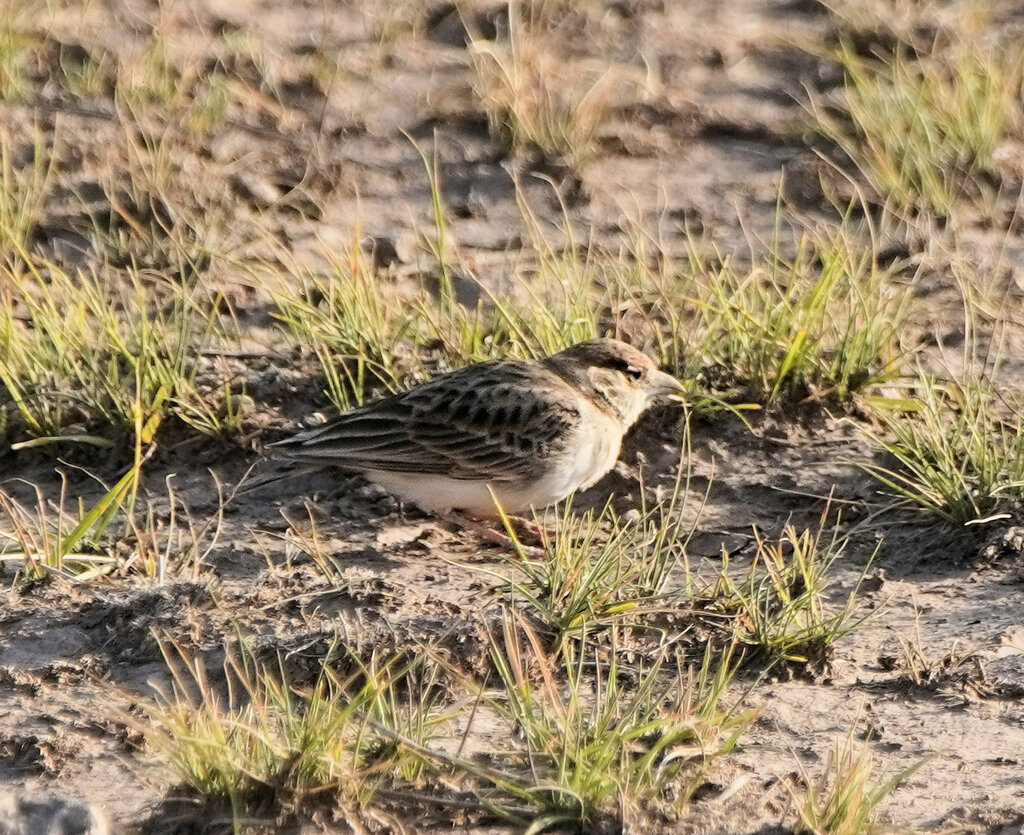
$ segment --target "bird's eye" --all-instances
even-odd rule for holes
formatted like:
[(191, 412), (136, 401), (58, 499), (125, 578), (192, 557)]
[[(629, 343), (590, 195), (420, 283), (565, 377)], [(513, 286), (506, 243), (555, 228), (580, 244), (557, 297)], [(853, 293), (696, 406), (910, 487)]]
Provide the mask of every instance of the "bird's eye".
[(628, 378), (634, 381), (639, 381), (643, 375), (643, 369), (633, 366), (627, 366), (623, 372)]

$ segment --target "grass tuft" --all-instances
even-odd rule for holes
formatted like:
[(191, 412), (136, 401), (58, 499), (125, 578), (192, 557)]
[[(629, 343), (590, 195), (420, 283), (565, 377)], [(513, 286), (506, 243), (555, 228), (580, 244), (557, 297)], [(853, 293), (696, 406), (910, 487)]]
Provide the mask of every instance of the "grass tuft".
[(501, 679), (504, 698), (495, 705), (523, 741), (524, 751), (509, 750), (501, 759), (529, 770), (529, 782), (511, 793), (533, 810), (527, 832), (537, 833), (553, 828), (570, 827), (584, 831), (611, 822), (621, 823), (640, 807), (654, 805), (682, 807), (703, 782), (705, 770), (711, 760), (731, 750), (754, 716), (726, 709), (722, 703), (734, 669), (730, 652), (713, 659), (710, 651), (697, 665), (686, 665), (666, 648), (649, 663), (627, 664), (614, 627), (606, 650), (590, 645), (584, 633), (580, 641), (564, 644), (557, 657), (544, 649), (540, 637), (514, 615), (505, 619), (502, 637), (492, 640), (492, 658)]
[(524, 19), (515, 4), (509, 6), (507, 41), (502, 42), (477, 39), (469, 45), (477, 89), (493, 134), (517, 155), (538, 157), (549, 162), (560, 162), (575, 170), (579, 170), (593, 152), (597, 133), (608, 117), (615, 89), (621, 83), (605, 64), (597, 70), (565, 57), (564, 35), (543, 28)]
[(384, 292), (361, 252), (354, 247), (346, 260), (334, 259), (331, 274), (320, 276), (301, 271), (295, 286), (267, 285), (277, 308), (277, 318), (297, 343), (313, 349), (325, 378), (327, 396), (338, 409), (344, 411), (362, 402), (372, 388), (381, 386), (390, 391), (398, 389), (403, 376), (396, 361), (417, 324), (416, 314), (406, 300), (393, 293)]
[(161, 647), (174, 679), (172, 689), (142, 706), (150, 722), (142, 725), (148, 750), (161, 759), (181, 782), (203, 796), (227, 799), (239, 809), (269, 793), (299, 799), (330, 791), (340, 802), (362, 806), (371, 802), (378, 788), (398, 773), (413, 781), (421, 774), (422, 761), (394, 741), (396, 736), (422, 744), (429, 741), (446, 719), (437, 706), (442, 691), (428, 674), (417, 684), (419, 696), (410, 700), (401, 694), (403, 685), (422, 672), (416, 665), (373, 657), (361, 662), (354, 653), (341, 653), (356, 669), (344, 678), (324, 662), (311, 686), (301, 688), (289, 682), (280, 658), (276, 666), (258, 661), (245, 641), (228, 653), (223, 672), (224, 684), (213, 683), (202, 662), (170, 646)]
[(704, 610), (727, 619), (724, 626), (731, 640), (749, 648), (755, 658), (766, 662), (800, 666), (813, 673), (821, 673), (827, 666), (835, 643), (861, 626), (872, 613), (860, 613), (856, 598), (859, 582), (841, 605), (829, 605), (827, 592), (829, 570), (843, 555), (846, 543), (838, 539), (838, 532), (825, 546), (821, 544), (822, 528), (800, 531), (788, 525), (778, 541), (768, 541), (755, 529), (757, 550), (747, 574), (738, 582), (730, 578), (728, 557), (723, 557), (724, 563), (716, 584), (708, 591)]
[(188, 509), (175, 494), (172, 475), (166, 480), (168, 507), (163, 513), (149, 500), (140, 511), (138, 492), (143, 461), (135, 465), (88, 507), (80, 496), (76, 502), (69, 497), (67, 480), (63, 473), (59, 495), (55, 502), (49, 499), (38, 485), (31, 485), (36, 501), (30, 506), (0, 487), (0, 518), (7, 523), (0, 531), (0, 564), (15, 566), (27, 581), (53, 575), (79, 583), (141, 575), (162, 584), (172, 573), (189, 572), (194, 578), (218, 539), (226, 502), (218, 487), (218, 511), (201, 526), (196, 525)]
[(920, 767), (921, 762), (903, 770), (881, 783), (872, 783), (874, 762), (868, 747), (856, 747), (851, 736), (836, 743), (827, 760), (825, 772), (819, 781), (810, 781), (802, 792), (793, 791), (798, 819), (796, 831), (802, 835), (862, 835), (888, 830), (877, 825), (878, 808), (899, 785), (906, 780)]
[(845, 124), (817, 109), (821, 130), (846, 153), (875, 190), (879, 200), (907, 216), (923, 211), (943, 218), (951, 214), (962, 198), (980, 199), (987, 197), (985, 179), (996, 174), (995, 151), (1010, 129), (1020, 96), (1024, 59), (1017, 50), (994, 51), (965, 39), (951, 47), (917, 58), (900, 49), (887, 58), (865, 58), (848, 46), (842, 46), (836, 55), (847, 76), (843, 105), (849, 123)]
[(896, 459), (896, 469), (868, 463), (863, 467), (906, 504), (956, 526), (975, 525), (1002, 518), (1019, 508), (1024, 497), (1024, 405), (1012, 395), (1005, 398), (983, 381), (971, 381), (959, 384), (921, 376), (915, 385), (916, 397), (905, 402), (911, 411), (879, 411), (884, 433), (863, 430), (878, 448)]
[(18, 2), (7, 2), (0, 6), (0, 101), (15, 103), (22, 101), (26, 97), (28, 83), (27, 74), (29, 58), (33, 49), (37, 46), (37, 40), (31, 33), (29, 27), (31, 16), (42, 8), (42, 4), (37, 0), (22, 0)]
[(684, 272), (696, 323), (679, 323), (705, 364), (728, 368), (737, 379), (746, 381), (749, 396), (767, 403), (800, 399), (847, 402), (895, 376), (906, 349), (903, 343), (904, 322), (912, 293), (912, 283), (898, 280), (895, 270), (880, 267), (869, 249), (845, 223), (827, 233), (806, 232), (801, 238), (793, 257), (784, 257), (776, 240), (765, 262), (745, 271), (737, 269), (728, 258), (709, 259), (694, 248)]
[(27, 164), (18, 160), (20, 153), (5, 130), (0, 136), (0, 263), (6, 269), (19, 269), (39, 218), (39, 214), (50, 183), (56, 153), (48, 150), (38, 130), (30, 150), (31, 158)]
[(196, 281), (163, 280), (131, 270), (123, 281), (102, 272), (68, 273), (54, 265), (30, 263), (27, 273), (8, 272), (0, 286), (0, 403), (6, 402), (21, 431), (33, 438), (36, 447), (46, 440), (66, 442), (95, 429), (107, 440), (128, 439), (131, 446), (149, 447), (163, 419), (172, 414), (202, 434), (219, 435), (238, 430), (242, 417), (228, 380), (211, 392), (199, 384), (200, 352), (222, 339), (216, 301), (201, 304)]
[[(549, 511), (536, 519), (542, 535), (542, 555), (534, 557), (524, 549), (504, 558), (511, 575), (504, 580), (511, 605), (523, 607), (559, 642), (570, 636), (597, 632), (623, 621), (636, 622), (645, 614), (679, 606), (678, 596), (668, 587), (673, 570), (681, 565), (689, 532), (683, 525), (680, 513), (688, 494), (688, 485), (682, 482), (685, 467), (680, 467), (680, 477), (669, 499), (626, 519), (619, 517), (609, 503), (599, 512), (574, 513), (570, 499), (558, 511)], [(518, 546), (515, 532), (506, 518), (507, 531)]]
[(67, 498), (66, 494), (67, 482), (63, 479), (59, 503), (52, 509), (39, 487), (35, 485), (36, 503), (31, 509), (0, 488), (0, 510), (6, 518), (10, 532), (0, 530), (0, 563), (17, 565), (26, 579), (36, 579), (51, 573), (80, 582), (108, 574), (117, 567), (117, 558), (104, 552), (103, 542), (107, 531), (112, 525), (137, 481), (138, 469), (128, 472), (87, 511), (82, 508), (78, 516), (66, 511)]

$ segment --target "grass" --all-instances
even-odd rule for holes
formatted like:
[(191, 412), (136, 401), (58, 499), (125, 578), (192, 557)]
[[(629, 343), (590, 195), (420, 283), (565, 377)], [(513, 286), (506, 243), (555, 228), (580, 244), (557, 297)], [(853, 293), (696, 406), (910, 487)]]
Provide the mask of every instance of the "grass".
[(639, 623), (652, 613), (681, 605), (680, 594), (671, 587), (672, 572), (682, 565), (689, 531), (683, 528), (682, 511), (689, 494), (688, 470), (682, 462), (673, 492), (667, 500), (642, 509), (634, 518), (620, 518), (609, 503), (600, 511), (574, 512), (571, 497), (560, 508), (535, 517), (541, 532), (541, 555), (535, 556), (523, 549), (506, 518), (506, 528), (518, 550), (504, 557), (506, 571), (500, 575), (510, 605), (521, 609), (547, 632), (556, 645), (568, 637), (601, 632), (617, 622)]
[(224, 379), (220, 392), (207, 390), (199, 383), (200, 353), (222, 339), (216, 299), (202, 304), (197, 280), (159, 280), (130, 270), (124, 280), (97, 272), (69, 273), (54, 265), (33, 263), (25, 253), (28, 270), (23, 273), (8, 271), (0, 290), (0, 402), (9, 409), (20, 432), (32, 438), (35, 446), (51, 442), (82, 442), (111, 446), (118, 441), (127, 441), (128, 448), (143, 449), (152, 443), (163, 420), (171, 414), (202, 434), (217, 435), (236, 431), (241, 421), (230, 379)]
[(417, 324), (417, 318), (407, 301), (394, 294), (382, 294), (375, 276), (358, 248), (354, 248), (346, 261), (334, 259), (332, 274), (323, 277), (301, 272), (296, 286), (270, 287), (277, 309), (277, 317), (296, 344), (312, 347), (325, 378), (326, 393), (333, 404), (343, 411), (361, 403), (372, 388), (397, 389), (404, 378), (398, 360)]
[[(201, 559), (195, 535), (190, 546), (179, 540), (173, 491), (168, 483), (171, 511), (168, 530), (152, 516), (138, 517), (138, 499), (144, 467), (155, 449), (161, 427), (171, 417), (200, 435), (222, 436), (238, 432), (244, 418), (232, 380), (226, 376), (219, 385), (200, 382), (200, 352), (223, 339), (215, 300), (208, 309), (196, 299), (197, 281), (166, 282), (132, 271), (127, 285), (98, 272), (68, 273), (54, 265), (36, 263), (22, 250), (26, 271), (5, 270), (0, 287), (0, 411), (4, 416), (4, 437), (21, 438), (12, 449), (47, 448), (51, 453), (71, 447), (113, 449), (115, 462), (131, 461), (113, 487), (103, 484), (103, 495), (91, 509), (66, 510), (63, 489), (54, 509), (38, 489), (33, 509), (0, 492), (0, 503), (10, 525), (2, 559), (19, 563), (28, 577), (54, 572), (79, 581), (116, 574), (139, 573), (162, 581), (169, 568), (191, 561), (195, 571)], [(113, 555), (108, 529), (118, 537), (130, 536), (135, 543), (128, 557)]]
[[(290, 682), (282, 663), (261, 663), (245, 639), (228, 651), (222, 674), (209, 676), (202, 661), (167, 643), (161, 647), (172, 676), (171, 688), (140, 704), (143, 719), (128, 717), (127, 722), (142, 733), (148, 755), (158, 760), (174, 778), (200, 796), (229, 801), (237, 817), (273, 796), (295, 809), (327, 800), (346, 810), (361, 810), (387, 800), (446, 808), (451, 803), (481, 821), (496, 816), (520, 825), (529, 833), (618, 821), (654, 807), (681, 810), (704, 780), (712, 760), (731, 751), (754, 716), (724, 705), (733, 670), (730, 654), (690, 662), (668, 646), (647, 661), (629, 661), (613, 630), (611, 643), (591, 644), (585, 634), (556, 656), (545, 651), (537, 635), (515, 615), (505, 618), (502, 636), (492, 636), (491, 655), (501, 687), (484, 691), (463, 675), (466, 691), (453, 702), (427, 647), (414, 662), (332, 647), (308, 686)], [(470, 759), (461, 754), (471, 725), (485, 708), (513, 728), (512, 743)], [(461, 741), (450, 732), (455, 723), (465, 728)], [(340, 664), (353, 670), (345, 676), (335, 670)]]
[[(534, 258), (516, 265), (516, 281), (508, 292), (496, 293), (453, 257), (447, 219), (436, 166), (418, 147), (432, 198), (432, 230), (421, 233), (422, 245), (433, 260), (431, 271), (404, 293), (390, 287), (385, 291), (361, 247), (354, 243), (343, 258), (325, 252), (331, 271), (317, 274), (299, 265), (284, 251), (279, 255), (297, 281), (283, 284), (278, 276), (256, 268), (251, 279), (270, 293), (277, 308), (277, 317), (294, 344), (313, 349), (324, 377), (326, 397), (341, 411), (361, 403), (371, 391), (394, 391), (411, 379), (421, 379), (431, 372), (416, 346), (435, 345), (440, 349), (439, 366), (443, 370), (489, 359), (541, 357), (598, 334), (598, 316), (608, 294), (599, 286), (609, 264), (583, 254), (570, 234), (566, 246), (557, 249), (541, 235), (535, 235)], [(476, 303), (461, 301), (456, 283), (463, 282), (476, 297)], [(524, 206), (524, 222), (536, 232), (537, 224)]]
[(93, 225), (90, 233), (107, 267), (128, 271), (141, 268), (190, 278), (225, 260), (229, 222), (238, 224), (230, 195), (222, 193), (198, 205), (191, 184), (194, 174), (188, 164), (196, 164), (196, 157), (183, 152), (180, 140), (175, 141), (173, 132), (156, 129), (139, 130), (132, 126), (138, 115), (130, 112), (120, 116), (123, 139), (123, 163), (106, 170), (100, 183), (109, 209), (104, 213), (85, 209)]
[(905, 217), (923, 212), (947, 218), (965, 198), (977, 203), (991, 202), (992, 190), (985, 180), (999, 174), (994, 155), (998, 144), (1011, 133), (1019, 106), (1024, 57), (1014, 49), (994, 50), (965, 38), (952, 46), (918, 58), (901, 49), (884, 58), (864, 58), (847, 45), (840, 48), (836, 56), (845, 73), (844, 122), (815, 107), (821, 130), (843, 150), (872, 187), (878, 199)]
[[(261, 273), (253, 277), (272, 294), (277, 310), (276, 315), (290, 341), (314, 352), (325, 382), (325, 395), (342, 411), (362, 402), (371, 392), (394, 391), (411, 380), (421, 380), (430, 373), (494, 358), (545, 356), (598, 333), (597, 314), (603, 294), (593, 285), (598, 265), (581, 263), (571, 254), (548, 255), (524, 277), (508, 295), (496, 294), (471, 277), (461, 279), (477, 287), (481, 300), (475, 305), (461, 304), (443, 281), (438, 290), (425, 281), (406, 294), (382, 289), (365, 256), (355, 245), (344, 259), (334, 258), (330, 275), (316, 275), (295, 266), (298, 282), (287, 286)], [(439, 354), (433, 368), (419, 346), (436, 345)]]
[(232, 93), (232, 73), (226, 68), (236, 59), (250, 58), (251, 52), (248, 44), (237, 37), (220, 37), (214, 45), (217, 55), (213, 68), (196, 63), (182, 63), (174, 59), (175, 42), (162, 21), (155, 24), (147, 35), (137, 38), (134, 50), (121, 55), (116, 65), (113, 82), (113, 97), (116, 105), (129, 122), (142, 125), (166, 120), (172, 126), (183, 125), (193, 139), (203, 140), (224, 123)]
[(865, 835), (895, 830), (877, 824), (878, 810), (895, 789), (912, 775), (923, 763), (918, 763), (899, 772), (880, 783), (872, 782), (875, 763), (868, 746), (855, 746), (852, 736), (837, 741), (827, 760), (825, 772), (818, 781), (808, 781), (804, 791), (793, 791), (798, 820), (796, 831), (802, 835)]
[(168, 54), (168, 43), (155, 28), (152, 37), (146, 38), (130, 58), (121, 62), (117, 69), (116, 93), (121, 104), (135, 110), (150, 104), (169, 105), (186, 91), (179, 73), (172, 64)]
[(576, 171), (583, 166), (593, 151), (598, 132), (608, 117), (616, 89), (622, 82), (605, 63), (596, 68), (566, 57), (564, 37), (520, 15), (517, 4), (509, 7), (507, 41), (487, 41), (477, 38), (469, 45), (477, 92), (494, 136), (516, 155), (561, 163)]
[(19, 165), (16, 161), (19, 150), (6, 132), (0, 134), (0, 210), (0, 263), (13, 267), (19, 264), (23, 253), (27, 250), (29, 242), (38, 221), (41, 208), (50, 183), (56, 152), (47, 148), (40, 132), (36, 129), (31, 152), (31, 163)]
[[(437, 262), (437, 291), (433, 300), (421, 293), (417, 307), (426, 325), (425, 340), (440, 342), (456, 365), (502, 357), (537, 357), (554, 353), (572, 344), (598, 335), (598, 311), (605, 306), (609, 285), (601, 281), (609, 259), (593, 259), (580, 248), (565, 206), (561, 205), (564, 224), (562, 244), (554, 245), (524, 199), (519, 201), (520, 216), (532, 243), (527, 254), (512, 266), (515, 280), (509, 288), (496, 292), (454, 257), (436, 157), (432, 160), (418, 147), (431, 192), (433, 233), (421, 235), (424, 246)], [(460, 302), (457, 283), (461, 278), (477, 298), (476, 305)]]
[(78, 516), (67, 511), (67, 479), (63, 479), (57, 507), (51, 508), (40, 487), (34, 486), (36, 504), (31, 509), (0, 488), (0, 508), (11, 531), (0, 530), (0, 563), (17, 565), (26, 579), (36, 579), (51, 573), (80, 582), (84, 582), (111, 573), (117, 566), (117, 558), (108, 554), (103, 546), (105, 535), (125, 503), (137, 479), (138, 471), (133, 469), (128, 472), (87, 511), (82, 508)]
[(116, 71), (115, 62), (111, 53), (98, 47), (88, 48), (78, 44), (76, 48), (68, 48), (62, 45), (57, 48), (58, 82), (64, 90), (76, 98), (85, 101), (97, 100), (112, 91), (116, 82)]
[(378, 788), (400, 774), (410, 781), (420, 778), (422, 763), (404, 747), (394, 745), (394, 734), (423, 745), (447, 722), (439, 708), (440, 690), (429, 674), (418, 683), (420, 695), (410, 702), (400, 691), (417, 674), (418, 665), (372, 656), (364, 662), (342, 648), (339, 657), (352, 663), (355, 672), (342, 677), (325, 661), (311, 686), (301, 687), (290, 683), (280, 659), (276, 665), (260, 662), (244, 641), (228, 653), (223, 672), (223, 684), (212, 682), (201, 661), (165, 645), (163, 654), (173, 675), (173, 689), (142, 705), (149, 722), (141, 724), (147, 748), (181, 783), (203, 796), (228, 800), (239, 811), (268, 793), (299, 799), (330, 793), (343, 805), (364, 806), (371, 802)]
[[(497, 357), (538, 357), (594, 335), (626, 336), (691, 381), (721, 373), (723, 399), (772, 405), (783, 422), (796, 404), (857, 410), (906, 371), (912, 314), (936, 312), (902, 264), (891, 265), (855, 209), (810, 228), (780, 204), (777, 239), (727, 256), (676, 235), (677, 194), (668, 186), (658, 235), (615, 225), (598, 182), (571, 196), (553, 181), (548, 206), (520, 188), (520, 223), (500, 233), (527, 239), (502, 260), (474, 245), (475, 231), (505, 214), (451, 224), (442, 198), (453, 168), (481, 177), (486, 202), (495, 165), (527, 162), (581, 174), (596, 156), (624, 83), (584, 35), (605, 24), (625, 33), (660, 14), (655, 8), (547, 0), (510, 4), (507, 35), (429, 60), (435, 79), (469, 81), (503, 151), (494, 157), (442, 116), (435, 153), (423, 157), (429, 199), (403, 154), (383, 141), (402, 105), (388, 99), (395, 73), (418, 73), (434, 21), (408, 0), (382, 0), (366, 21), (378, 45), (332, 31), (283, 48), (276, 33), (218, 21), (192, 64), (178, 38), (209, 22), (143, 11), (128, 22), (139, 51), (103, 51), (94, 42), (53, 57), (16, 2), (0, 13), (0, 96), (11, 109), (0, 149), (0, 438), (18, 442), (19, 456), (0, 451), (2, 475), (28, 474), (64, 452), (114, 474), (86, 500), (66, 480), (52, 489), (5, 481), (0, 497), (0, 562), (21, 580), (49, 576), (130, 590), (207, 571), (225, 502), (194, 523), (170, 480), (166, 502), (144, 491), (144, 474), (201, 466), (196, 447), (232, 465), (244, 424), (238, 376), (283, 363), (321, 376), (326, 397), (340, 410), (453, 367)], [(442, 689), (434, 661), (347, 653), (318, 658), (312, 683), (284, 671), (312, 650), (265, 663), (243, 641), (217, 673), (165, 642), (174, 682), (135, 718), (151, 756), (193, 794), (227, 799), (239, 813), (332, 807), (339, 815), (387, 806), (405, 824), (422, 808), (451, 810), (486, 827), (497, 816), (524, 829), (644, 830), (650, 819), (680, 816), (751, 722), (730, 693), (736, 666), (750, 660), (814, 671), (864, 618), (856, 593), (834, 597), (830, 578), (853, 547), (819, 528), (755, 534), (753, 567), (727, 563), (708, 589), (696, 592), (680, 510), (696, 501), (686, 491), (638, 514), (550, 512), (542, 561), (525, 552), (501, 567), (507, 619), (495, 626), (494, 609), (459, 603), (470, 626), (491, 630), (490, 643), (416, 649), (474, 668)], [(915, 38), (871, 58), (847, 46), (838, 54), (847, 77), (838, 114), (817, 113), (883, 202), (903, 213), (945, 215), (999, 187), (998, 145), (1015, 134), (1020, 72), (1009, 50), (983, 50), (945, 34), (933, 46)], [(1008, 520), (1020, 510), (1023, 478), (1019, 395), (986, 385), (921, 381), (913, 410), (881, 412), (876, 440), (895, 462), (872, 470), (895, 499), (956, 525)], [(303, 264), (311, 218), (286, 215), (288, 199), (247, 206), (237, 182), (251, 171), (258, 178), (302, 184), (334, 228), (358, 216), (392, 236), (403, 197), (433, 213), (416, 254), (387, 275), (376, 275), (356, 247), (327, 247)], [(331, 554), (350, 522), (345, 508), (285, 533), (281, 548), (305, 550), (333, 588), (291, 598), (311, 629), (326, 602), (381, 616), (399, 641), (410, 623), (353, 594), (368, 583), (352, 571), (385, 541)], [(795, 797), (801, 827), (808, 832), (867, 832), (894, 780), (874, 777), (870, 756), (851, 747), (834, 753), (826, 777)], [(664, 116), (690, 117), (676, 106), (680, 68), (661, 42), (636, 54), (665, 86), (630, 131), (658, 122), (652, 149), (664, 149)], [(268, 624), (258, 583), (252, 594), (217, 596), (214, 613), (170, 626), (208, 645), (226, 606), (257, 626)], [(83, 271), (45, 256), (49, 235), (84, 225), (92, 245)], [(244, 586), (253, 544), (241, 530), (259, 508), (246, 508), (232, 536), (226, 589)], [(256, 297), (245, 305), (246, 351), (225, 360), (239, 335), (219, 287), (248, 291)], [(693, 81), (733, 71), (734, 49), (709, 44)], [(737, 440), (714, 422), (703, 453), (718, 466)], [(413, 113), (418, 138), (435, 123), (433, 81)], [(929, 684), (944, 660), (916, 658), (909, 675)], [(112, 17), (101, 41), (121, 45), (130, 34)], [(264, 287), (280, 332), (264, 327)], [(894, 0), (889, 9), (926, 12), (917, 0)], [(599, 209), (593, 232), (569, 222)], [(432, 629), (435, 601), (414, 622)], [(30, 112), (43, 113), (37, 126), (18, 128)]]
[(34, 1), (5, 3), (0, 10), (0, 101), (15, 103), (22, 101), (27, 93), (27, 65), (33, 48), (37, 46), (36, 39), (27, 31), (30, 18), (43, 5)]
[(661, 506), (642, 515), (639, 520), (621, 521), (608, 505), (601, 513), (574, 514), (569, 501), (560, 512), (540, 517), (542, 527), (553, 520), (553, 529), (543, 533), (542, 555), (534, 559), (524, 551), (505, 559), (512, 575), (507, 581), (507, 593), (511, 604), (525, 606), (557, 640), (586, 631), (595, 632), (624, 617), (636, 620), (645, 611), (652, 611), (670, 604), (668, 577), (682, 556), (682, 542), (678, 540), (680, 522), (672, 517), (672, 511)]
[(1002, 395), (981, 379), (959, 383), (920, 376), (913, 387), (909, 412), (892, 410), (879, 412), (883, 432), (864, 431), (877, 447), (895, 460), (895, 467), (867, 463), (864, 468), (879, 480), (898, 502), (955, 526), (975, 525), (1006, 518), (1024, 501), (1024, 416), (1017, 394)]
[[(580, 242), (569, 224), (560, 246), (540, 231), (528, 207), (523, 207), (524, 222), (531, 233), (531, 249), (513, 266), (514, 280), (499, 293), (452, 259), (437, 182), (433, 179), (435, 228), (428, 245), (437, 263), (437, 287), (426, 281), (408, 291), (384, 293), (365, 256), (355, 245), (344, 258), (334, 257), (330, 275), (316, 275), (296, 266), (297, 286), (282, 285), (276, 278), (254, 277), (271, 291), (288, 335), (298, 345), (311, 347), (319, 361), (329, 399), (340, 409), (350, 408), (376, 389), (390, 390), (434, 372), (419, 360), (415, 345), (437, 345), (442, 370), (497, 357), (540, 357), (596, 335), (638, 334), (657, 349), (666, 365), (687, 379), (706, 366), (725, 369), (741, 388), (726, 397), (778, 404), (802, 399), (832, 405), (871, 398), (879, 386), (897, 377), (912, 346), (907, 344), (905, 323), (914, 285), (901, 266), (881, 267), (849, 218), (833, 229), (804, 229), (791, 256), (784, 255), (780, 234), (762, 260), (742, 269), (729, 258), (706, 256), (694, 241), (687, 261), (680, 267), (665, 258), (651, 261), (643, 234), (634, 229), (631, 243), (614, 253)], [(463, 282), (477, 302), (461, 299), (455, 282)]]
[(581, 831), (624, 823), (641, 807), (664, 805), (682, 808), (704, 780), (705, 769), (714, 758), (730, 752), (753, 717), (725, 707), (723, 701), (733, 670), (730, 653), (714, 658), (708, 653), (696, 665), (686, 665), (666, 649), (647, 664), (626, 664), (613, 627), (610, 647), (600, 650), (584, 639), (564, 646), (557, 655), (547, 653), (539, 636), (515, 616), (506, 618), (502, 636), (493, 638), (492, 655), (503, 689), (497, 708), (506, 717), (513, 734), (522, 738), (525, 751), (509, 750), (501, 759), (511, 764), (505, 771), (527, 769), (531, 780), (513, 795), (531, 809), (527, 833), (567, 827)]
[(202, 140), (210, 136), (226, 120), (234, 90), (232, 74), (225, 69), (222, 61), (231, 59), (233, 43), (222, 44), (225, 55), (211, 71), (191, 64), (180, 70), (169, 57), (170, 45), (158, 30), (150, 37), (140, 49), (118, 63), (113, 81), (116, 105), (129, 122), (144, 124), (154, 119), (167, 119), (169, 113), (174, 115), (173, 122), (185, 127), (191, 138)]
[(954, 640), (947, 652), (935, 652), (927, 649), (922, 638), (920, 612), (916, 610), (913, 633), (898, 635), (900, 650), (898, 655), (892, 657), (892, 666), (898, 673), (898, 680), (930, 692), (938, 692), (945, 688), (954, 687), (983, 696), (991, 694), (980, 651), (962, 644), (959, 640)]
[(746, 270), (735, 267), (730, 258), (708, 258), (695, 246), (683, 271), (693, 319), (677, 325), (706, 365), (720, 365), (745, 384), (747, 396), (768, 403), (801, 399), (829, 402), (849, 402), (896, 376), (909, 346), (904, 344), (904, 322), (912, 294), (912, 282), (899, 279), (896, 270), (880, 266), (846, 220), (839, 227), (821, 232), (808, 230), (800, 236), (794, 256), (784, 256), (776, 239), (764, 261)]
[(161, 584), (172, 577), (198, 576), (205, 560), (217, 544), (227, 503), (219, 482), (215, 481), (219, 509), (201, 525), (195, 521), (187, 505), (177, 496), (172, 475), (166, 477), (166, 511), (158, 509), (153, 499), (141, 500), (138, 495), (144, 460), (129, 469), (112, 487), (101, 482), (104, 491), (90, 507), (82, 497), (70, 497), (67, 477), (61, 472), (61, 487), (56, 500), (51, 500), (39, 485), (25, 484), (35, 494), (33, 504), (17, 499), (11, 490), (0, 488), (0, 565), (14, 566), (23, 580), (33, 580), (52, 575), (77, 583), (143, 577)]
[(872, 613), (861, 611), (857, 601), (860, 581), (841, 604), (829, 604), (828, 575), (831, 568), (843, 555), (846, 545), (835, 532), (830, 542), (822, 543), (825, 516), (816, 532), (787, 526), (778, 540), (769, 541), (755, 530), (756, 551), (750, 567), (738, 582), (731, 577), (728, 557), (723, 555), (723, 565), (716, 584), (701, 595), (707, 601), (698, 604), (698, 608), (715, 619), (730, 641), (747, 648), (752, 657), (763, 663), (797, 666), (817, 675), (826, 669), (836, 642), (861, 627)]

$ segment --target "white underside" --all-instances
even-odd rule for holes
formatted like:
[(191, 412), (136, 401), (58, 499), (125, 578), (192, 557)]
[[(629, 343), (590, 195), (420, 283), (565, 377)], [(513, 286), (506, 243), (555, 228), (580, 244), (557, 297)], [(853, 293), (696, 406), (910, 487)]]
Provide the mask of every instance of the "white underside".
[(561, 500), (575, 490), (587, 488), (611, 469), (618, 456), (621, 439), (615, 432), (603, 438), (595, 437), (581, 449), (575, 460), (563, 462), (542, 478), (527, 482), (489, 483), (485, 481), (453, 479), (445, 476), (391, 472), (370, 470), (365, 472), (366, 477), (392, 492), (401, 499), (415, 504), (424, 510), (443, 513), (458, 509), (477, 516), (496, 516), (496, 510), (491, 489), (504, 512), (515, 513), (531, 508), (541, 509)]

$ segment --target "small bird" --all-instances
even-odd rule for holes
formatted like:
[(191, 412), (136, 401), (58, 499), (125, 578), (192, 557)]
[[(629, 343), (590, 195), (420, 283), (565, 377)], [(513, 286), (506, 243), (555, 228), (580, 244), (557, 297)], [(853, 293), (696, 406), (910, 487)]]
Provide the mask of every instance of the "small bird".
[(318, 469), (332, 467), (358, 473), (424, 510), (441, 514), (460, 511), (479, 517), (495, 518), (499, 510), (511, 513), (545, 507), (595, 483), (615, 465), (624, 435), (656, 397), (681, 395), (684, 387), (672, 376), (659, 370), (646, 354), (617, 339), (591, 339), (539, 360), (494, 360), (471, 365), (341, 415), (326, 424), (272, 445), (282, 458)]

